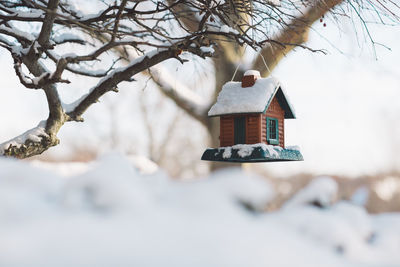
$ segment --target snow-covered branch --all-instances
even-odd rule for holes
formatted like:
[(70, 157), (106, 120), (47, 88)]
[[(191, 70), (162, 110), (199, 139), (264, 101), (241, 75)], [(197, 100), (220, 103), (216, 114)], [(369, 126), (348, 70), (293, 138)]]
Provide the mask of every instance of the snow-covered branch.
[(12, 139), (0, 144), (0, 155), (10, 156), (20, 158), (26, 157), (39, 154), (44, 151), (48, 144), (50, 144), (50, 139), (48, 135), (45, 130), (46, 125), (46, 121), (40, 121), (39, 125)]
[(143, 71), (165, 60), (172, 58), (177, 58), (182, 50), (179, 48), (170, 47), (169, 49), (155, 50), (149, 52), (142, 56), (137, 58), (129, 63), (128, 66), (114, 70), (100, 81), (96, 86), (92, 88), (88, 94), (78, 101), (73, 110), (67, 110), (70, 120), (82, 121), (81, 115), (93, 104), (97, 102), (100, 97), (109, 91), (116, 91), (119, 83), (123, 81), (130, 81), (134, 75)]
[(15, 27), (9, 27), (4, 25), (0, 25), (0, 34), (3, 34), (9, 37), (12, 37), (16, 39), (20, 44), (21, 45), (25, 47), (33, 42), (35, 38), (34, 36), (24, 31), (20, 30)]

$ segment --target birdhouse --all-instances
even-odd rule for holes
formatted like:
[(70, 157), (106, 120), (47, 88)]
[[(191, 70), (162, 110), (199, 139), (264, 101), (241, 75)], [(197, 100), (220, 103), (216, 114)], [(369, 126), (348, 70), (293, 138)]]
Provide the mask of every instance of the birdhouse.
[(245, 72), (241, 82), (229, 82), (224, 85), (218, 96), (217, 101), (211, 108), (207, 115), (211, 117), (219, 117), (220, 123), (220, 147), (206, 149), (201, 160), (240, 162), (290, 161), (300, 161), (304, 159), (297, 147), (290, 147), (285, 145), (285, 119), (295, 119), (294, 109), (290, 103), (286, 94), (279, 81), (275, 78), (261, 78), (260, 73), (254, 70), (250, 70)]

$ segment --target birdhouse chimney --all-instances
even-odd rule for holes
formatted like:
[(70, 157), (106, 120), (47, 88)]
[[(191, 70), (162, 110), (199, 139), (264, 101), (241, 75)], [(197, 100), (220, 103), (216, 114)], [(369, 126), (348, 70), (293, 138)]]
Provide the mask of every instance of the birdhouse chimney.
[(255, 70), (249, 70), (245, 72), (242, 79), (242, 86), (243, 88), (248, 87), (250, 87), (254, 85), (257, 78), (261, 78), (259, 71)]

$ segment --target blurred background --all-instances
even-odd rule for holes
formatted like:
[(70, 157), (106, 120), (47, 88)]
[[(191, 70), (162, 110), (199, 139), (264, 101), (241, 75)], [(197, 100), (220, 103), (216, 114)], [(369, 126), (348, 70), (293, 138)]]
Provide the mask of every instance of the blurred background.
[[(397, 65), (400, 58), (400, 40), (397, 27), (387, 26), (370, 26), (370, 31), (376, 44), (372, 45), (362, 32), (357, 32), (350, 21), (335, 21), (328, 18), (322, 23), (316, 22), (309, 38), (308, 46), (326, 51), (326, 55), (298, 48), (283, 59), (271, 74), (279, 79), (287, 91), (297, 113), (297, 120), (286, 120), (286, 139), (288, 145), (299, 145), (305, 158), (304, 162), (243, 164), (243, 168), (260, 174), (278, 184), (291, 184), (282, 197), (285, 200), (315, 176), (330, 175), (339, 181), (341, 198), (349, 198), (354, 191), (362, 185), (370, 191), (368, 210), (372, 212), (400, 211), (400, 71)], [(62, 143), (39, 156), (29, 159), (45, 162), (88, 162), (109, 151), (118, 151), (124, 154), (146, 157), (176, 179), (194, 179), (207, 175), (210, 170), (210, 164), (199, 159), (209, 143), (208, 133), (203, 125), (189, 116), (170, 99), (164, 96), (148, 77), (139, 75), (136, 82), (123, 83), (118, 94), (111, 93), (104, 96), (99, 104), (92, 106), (86, 114), (84, 123), (67, 123), (58, 135)], [(25, 89), (20, 84), (12, 67), (12, 58), (0, 50), (2, 83), (0, 113), (0, 140), (6, 141), (35, 126), (48, 115), (43, 92)], [(207, 101), (211, 100), (215, 84), (215, 70), (211, 61), (190, 57), (189, 62), (182, 65), (176, 61), (168, 61), (161, 66), (169, 71), (165, 73), (178, 86), (182, 84), (191, 89), (195, 97)], [(89, 78), (79, 78), (69, 73), (73, 86), (60, 85), (59, 91), (65, 103), (72, 102), (89, 90), (96, 80)], [(240, 68), (245, 70), (254, 53), (249, 49), (240, 63)]]
[[(120, 84), (120, 93), (108, 93), (85, 113), (83, 123), (65, 123), (58, 135), (61, 142), (41, 155), (24, 160), (0, 159), (0, 267), (21, 266), (59, 267), (66, 266), (280, 266), (300, 267), (339, 266), (400, 267), (400, 108), (400, 40), (398, 26), (369, 25), (373, 44), (361, 26), (353, 27), (354, 20), (327, 18), (313, 26), (307, 46), (323, 50), (326, 54), (299, 48), (287, 55), (272, 72), (284, 87), (296, 111), (297, 120), (286, 120), (285, 144), (299, 146), (305, 159), (301, 162), (238, 164), (221, 164), (217, 170), (208, 162), (199, 160), (210, 143), (209, 131), (199, 121), (195, 120), (162, 93), (147, 75), (135, 75), (136, 81)], [(48, 112), (45, 96), (41, 90), (29, 90), (20, 85), (13, 69), (13, 59), (0, 49), (0, 143), (19, 135), (47, 118)], [(206, 103), (213, 99), (217, 75), (222, 71), (214, 69), (214, 61), (185, 56), (190, 61), (184, 64), (171, 60), (158, 65), (159, 69), (175, 88), (189, 88), (185, 95), (199, 103)], [(59, 92), (64, 103), (70, 103), (89, 91), (98, 80), (91, 78), (80, 78), (65, 72), (65, 78), (71, 80), (71, 85), (60, 84)], [(239, 73), (247, 70), (256, 53), (248, 48), (239, 62)], [(81, 6), (91, 8), (89, 0)]]

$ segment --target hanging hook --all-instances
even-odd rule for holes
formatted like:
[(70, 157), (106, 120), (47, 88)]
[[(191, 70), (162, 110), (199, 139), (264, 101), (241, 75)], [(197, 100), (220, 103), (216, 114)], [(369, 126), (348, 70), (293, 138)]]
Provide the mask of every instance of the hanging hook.
[[(237, 66), (231, 79), (232, 82), (241, 64), (241, 62), (239, 62), (239, 64)], [(243, 51), (241, 56), (240, 61), (243, 60), (243, 57), (246, 50), (248, 46), (248, 45), (247, 43)]]

